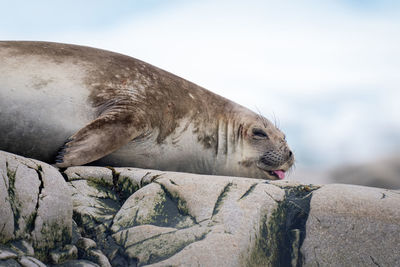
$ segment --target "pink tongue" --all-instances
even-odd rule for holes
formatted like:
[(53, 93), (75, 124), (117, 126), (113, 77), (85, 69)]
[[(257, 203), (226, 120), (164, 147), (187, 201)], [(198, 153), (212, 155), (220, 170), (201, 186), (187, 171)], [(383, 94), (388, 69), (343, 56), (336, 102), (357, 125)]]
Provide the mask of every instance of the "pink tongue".
[(285, 177), (285, 172), (281, 170), (277, 170), (273, 171), (279, 178), (280, 179), (284, 179)]

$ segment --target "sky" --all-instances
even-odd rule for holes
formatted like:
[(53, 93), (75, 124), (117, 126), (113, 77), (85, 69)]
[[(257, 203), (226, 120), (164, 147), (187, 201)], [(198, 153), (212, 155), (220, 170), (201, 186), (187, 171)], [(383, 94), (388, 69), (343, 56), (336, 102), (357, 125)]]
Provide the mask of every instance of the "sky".
[(286, 134), (288, 141), (296, 156), (297, 167), (322, 168), (366, 161), (399, 153), (400, 149), (400, 22), (400, 1), (379, 0), (339, 0), (235, 1), (206, 0), (202, 1), (165, 0), (121, 1), (47, 1), (0, 1), (0, 40), (32, 40), (51, 41), (86, 45), (126, 54), (155, 65), (193, 82), (262, 114), (279, 125)]

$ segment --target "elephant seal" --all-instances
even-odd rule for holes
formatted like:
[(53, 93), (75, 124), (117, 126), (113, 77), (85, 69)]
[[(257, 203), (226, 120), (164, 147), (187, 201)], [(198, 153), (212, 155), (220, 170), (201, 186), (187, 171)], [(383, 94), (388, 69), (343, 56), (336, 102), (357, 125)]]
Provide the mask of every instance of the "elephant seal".
[(55, 164), (61, 168), (93, 162), (104, 165), (147, 168), (205, 174), (240, 176), (267, 179), (283, 179), (287, 170), (293, 165), (294, 157), (285, 140), (284, 134), (265, 118), (239, 105), (194, 84), (142, 61), (120, 54), (93, 48), (59, 43), (38, 42), (2, 41), (0, 45), (0, 149)]

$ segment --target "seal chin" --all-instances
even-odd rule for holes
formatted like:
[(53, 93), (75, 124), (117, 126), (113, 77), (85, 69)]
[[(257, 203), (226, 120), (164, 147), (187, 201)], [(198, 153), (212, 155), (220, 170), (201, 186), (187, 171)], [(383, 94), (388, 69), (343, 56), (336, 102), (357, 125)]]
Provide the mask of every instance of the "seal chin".
[(257, 167), (260, 169), (267, 175), (268, 179), (275, 180), (281, 180), (285, 178), (285, 173), (286, 171), (282, 169), (274, 169), (270, 167), (264, 166), (263, 164), (257, 163)]

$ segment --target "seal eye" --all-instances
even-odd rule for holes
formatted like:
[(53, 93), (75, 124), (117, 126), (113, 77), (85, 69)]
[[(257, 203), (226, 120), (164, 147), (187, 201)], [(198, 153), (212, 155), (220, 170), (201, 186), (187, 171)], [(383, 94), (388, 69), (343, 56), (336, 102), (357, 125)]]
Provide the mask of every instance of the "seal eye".
[(253, 128), (252, 131), (253, 137), (256, 139), (268, 139), (268, 136), (265, 131), (259, 128)]

